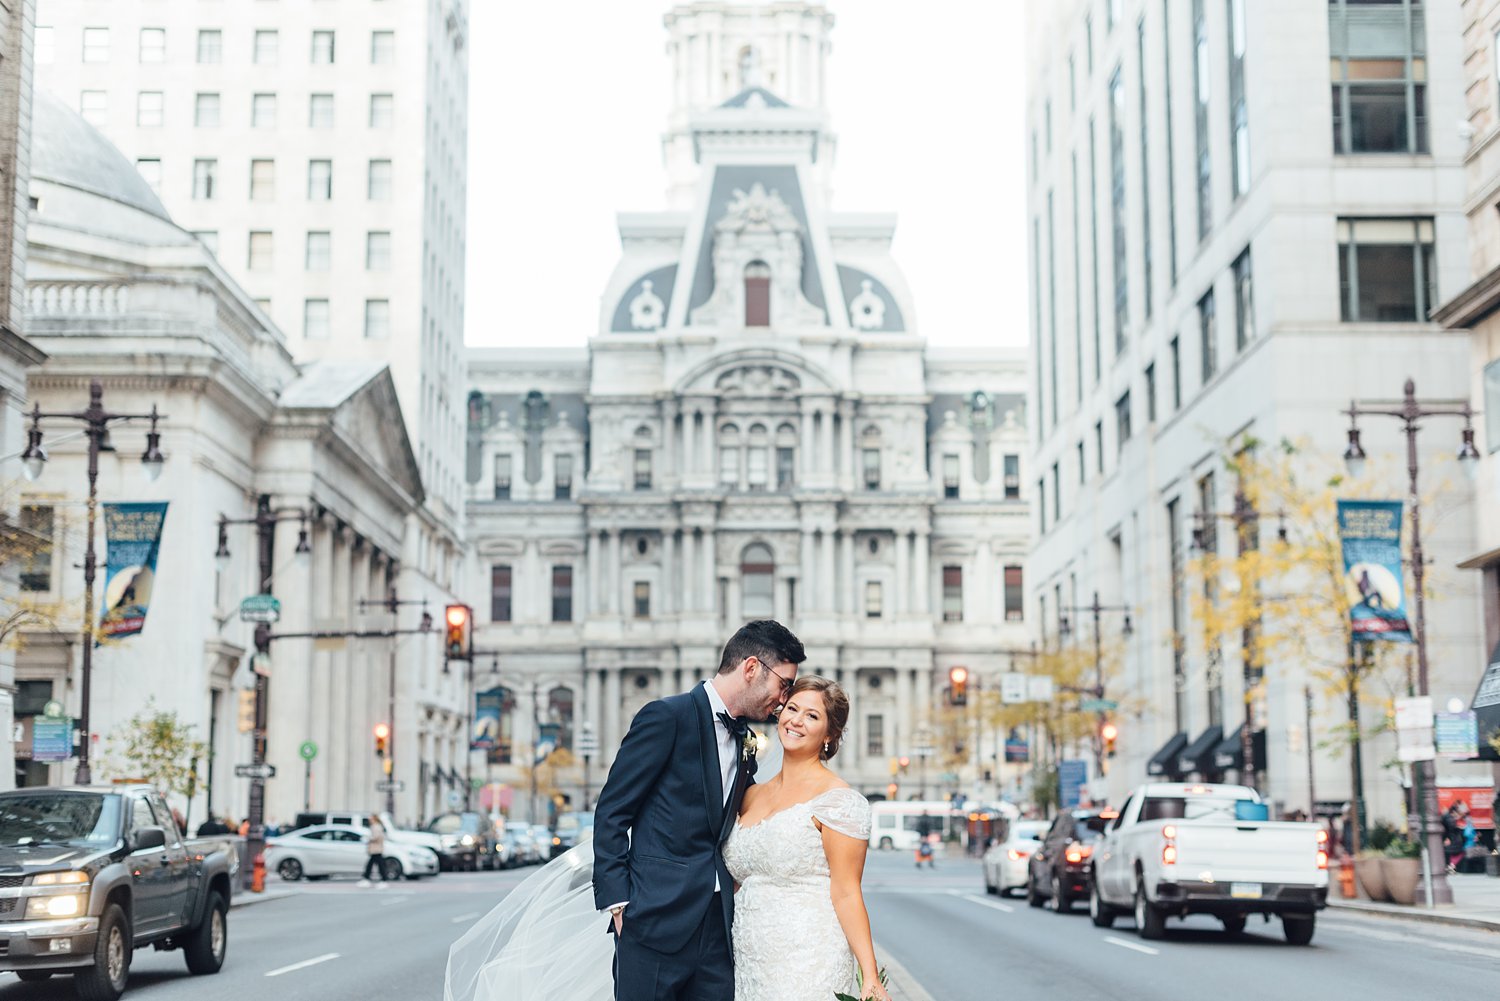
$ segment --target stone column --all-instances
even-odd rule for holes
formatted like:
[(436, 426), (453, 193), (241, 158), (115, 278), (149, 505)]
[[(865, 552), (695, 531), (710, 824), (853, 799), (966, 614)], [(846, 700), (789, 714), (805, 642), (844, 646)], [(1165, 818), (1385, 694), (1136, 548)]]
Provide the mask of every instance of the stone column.
[(817, 607), (815, 595), (817, 586), (815, 564), (814, 533), (805, 526), (800, 537), (800, 550), (799, 554), (801, 606), (804, 611), (810, 611)]
[(823, 416), (821, 432), (821, 440), (819, 446), (823, 466), (826, 471), (825, 479), (832, 482), (836, 476), (834, 448), (833, 409), (828, 400), (823, 402), (821, 409)]
[[(330, 663), (329, 710), (327, 717), (329, 740), (320, 799), (331, 805), (343, 794), (350, 755), (350, 723), (343, 694), (349, 690), (349, 650), (346, 646), (329, 654)], [(335, 622), (347, 622), (351, 604), (349, 594), (352, 560), (348, 530), (340, 525), (333, 531), (332, 582), (329, 618)]]
[(704, 528), (700, 542), (701, 576), (699, 580), (703, 598), (703, 609), (710, 611), (715, 610), (717, 587), (717, 557), (714, 532), (712, 528)]
[(705, 405), (701, 407), (702, 419), (702, 425), (699, 431), (699, 453), (698, 472), (712, 479), (716, 479), (716, 464), (714, 460), (716, 432), (714, 426), (714, 418), (711, 408)]
[(815, 410), (811, 401), (804, 398), (802, 404), (799, 456), (799, 484), (805, 486), (813, 475), (815, 464), (814, 434), (813, 430)]
[(841, 679), (840, 684), (844, 687), (850, 702), (849, 722), (851, 731), (846, 733), (839, 757), (849, 769), (857, 771), (863, 761), (862, 753), (866, 722), (862, 709), (859, 671), (857, 667), (840, 671)]
[(888, 747), (895, 756), (909, 755), (912, 748), (912, 731), (913, 699), (910, 673), (908, 669), (898, 665), (895, 671), (896, 700), (895, 711), (891, 724), (891, 732)]
[(930, 615), (931, 582), (930, 565), (930, 532), (924, 528), (919, 528), (914, 537), (913, 612), (924, 617)]
[(909, 537), (905, 529), (898, 529), (894, 537), (895, 547), (895, 573), (893, 601), (893, 612), (898, 616), (904, 615), (908, 609), (907, 595), (910, 585)]
[[(338, 533), (322, 523), (314, 524), (312, 535), (313, 561), (312, 625), (314, 629), (323, 629), (330, 619), (334, 595), (334, 551), (338, 541)], [(332, 654), (310, 649), (312, 672), (308, 735), (320, 748), (332, 748), (333, 744), (330, 723), (333, 678)], [(326, 759), (313, 761), (313, 783), (314, 803), (324, 807), (330, 806), (324, 791), (324, 777), (328, 768)]]
[(622, 727), (622, 683), (620, 666), (614, 665), (603, 670), (605, 690), (603, 710), (604, 720), (601, 739), (602, 759), (612, 762), (624, 734)]
[(586, 596), (585, 618), (602, 612), (602, 603), (600, 599), (600, 588), (604, 576), (601, 565), (601, 548), (597, 531), (590, 530), (587, 541), (586, 565), (587, 585), (582, 591)]
[(609, 535), (609, 573), (605, 583), (609, 596), (608, 600), (609, 612), (612, 616), (621, 614), (622, 579), (623, 569), (621, 547), (621, 530), (612, 528)]
[(657, 604), (660, 616), (672, 615), (679, 610), (679, 579), (674, 563), (676, 556), (676, 536), (675, 529), (668, 527), (662, 531), (661, 552), (661, 594)]
[(842, 582), (840, 587), (843, 597), (843, 611), (847, 615), (857, 619), (863, 615), (854, 569), (854, 532), (848, 528), (840, 532), (841, 550), (841, 569)]
[(824, 530), (821, 534), (819, 579), (819, 608), (831, 614), (837, 610), (837, 593), (836, 578), (834, 573), (836, 536), (833, 532)]
[(676, 461), (675, 452), (676, 444), (675, 421), (676, 401), (663, 401), (660, 409), (662, 424), (662, 443), (660, 469), (654, 471), (654, 487), (660, 489), (674, 479), (676, 474)]

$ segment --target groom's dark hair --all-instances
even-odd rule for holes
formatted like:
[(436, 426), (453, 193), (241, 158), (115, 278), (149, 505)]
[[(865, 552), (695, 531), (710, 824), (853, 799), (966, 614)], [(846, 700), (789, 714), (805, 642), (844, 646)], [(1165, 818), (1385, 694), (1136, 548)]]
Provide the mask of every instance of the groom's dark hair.
[(775, 620), (756, 620), (747, 623), (734, 633), (724, 646), (718, 671), (720, 675), (730, 673), (747, 658), (754, 657), (769, 666), (781, 663), (800, 664), (807, 658), (803, 645), (793, 633)]

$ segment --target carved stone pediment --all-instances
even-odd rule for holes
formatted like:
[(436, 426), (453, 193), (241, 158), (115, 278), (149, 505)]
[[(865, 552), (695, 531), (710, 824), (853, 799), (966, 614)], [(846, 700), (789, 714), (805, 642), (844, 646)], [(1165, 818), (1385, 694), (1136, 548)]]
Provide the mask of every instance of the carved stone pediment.
[(770, 318), (773, 326), (822, 325), (823, 312), (804, 298), (801, 288), (804, 259), (801, 226), (793, 212), (775, 189), (768, 190), (758, 182), (747, 191), (736, 189), (723, 217), (715, 224), (712, 249), (714, 288), (709, 300), (691, 314), (693, 325), (742, 326), (745, 319), (745, 271), (753, 264), (764, 265), (770, 272)]
[(730, 369), (719, 376), (715, 387), (726, 397), (755, 397), (778, 396), (796, 393), (801, 388), (801, 380), (797, 375), (782, 367), (770, 365), (748, 365)]

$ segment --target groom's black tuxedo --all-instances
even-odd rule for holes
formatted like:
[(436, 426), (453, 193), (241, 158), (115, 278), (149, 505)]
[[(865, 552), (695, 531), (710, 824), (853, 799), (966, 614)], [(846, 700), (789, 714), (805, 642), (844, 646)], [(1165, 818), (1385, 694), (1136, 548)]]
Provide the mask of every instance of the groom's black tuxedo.
[[(723, 950), (721, 974), (727, 975), (729, 934), (733, 912), (733, 882), (721, 857), (721, 847), (730, 830), (754, 767), (737, 742), (735, 780), (726, 803), (722, 784), (716, 724), (705, 689), (701, 685), (686, 693), (651, 702), (637, 713), (619, 749), (595, 808), (593, 889), (595, 905), (602, 909), (628, 900), (617, 950), (617, 997), (692, 997), (697, 992), (675, 990), (662, 981), (674, 978), (653, 967), (649, 974), (655, 986), (626, 983), (638, 973), (641, 954), (653, 963), (675, 957), (678, 963), (713, 963), (712, 956), (698, 957), (694, 943), (714, 941), (713, 951)], [(642, 945), (653, 955), (634, 953)], [(722, 892), (715, 895), (715, 876)], [(709, 913), (716, 901), (718, 914)]]

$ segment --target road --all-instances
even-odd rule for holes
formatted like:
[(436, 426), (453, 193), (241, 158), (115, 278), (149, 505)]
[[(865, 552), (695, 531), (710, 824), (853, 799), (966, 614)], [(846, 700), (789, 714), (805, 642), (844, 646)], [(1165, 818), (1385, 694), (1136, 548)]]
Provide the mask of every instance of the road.
[[(1500, 962), (1500, 934), (1324, 911), (1312, 947), (1286, 946), (1277, 923), (1254, 923), (1240, 940), (1230, 942), (1211, 918), (1169, 923), (1167, 939), (1144, 944), (1126, 916), (1109, 932), (1094, 928), (1083, 911), (1065, 917), (985, 894), (977, 862), (940, 859), (938, 869), (917, 871), (905, 853), (873, 852), (867, 867), (865, 890), (881, 955), (895, 958), (936, 1001), (1066, 1001), (1107, 998), (1123, 1001), (1263, 1001), (1338, 996), (1371, 1000), (1491, 996)], [(137, 952), (127, 998), (143, 1001), (363, 1001), (367, 999), (438, 1001), (449, 943), (535, 869), (501, 873), (445, 874), (437, 879), (362, 890), (352, 882), (294, 884), (296, 895), (233, 909), (229, 957), (223, 972), (212, 978), (190, 977), (178, 953)], [(73, 999), (70, 978), (26, 985), (0, 974), (0, 1001)]]
[(1217, 920), (1199, 917), (1169, 923), (1166, 939), (1148, 943), (1140, 940), (1128, 915), (1107, 931), (1093, 927), (1082, 904), (1072, 916), (1028, 908), (1024, 900), (986, 896), (978, 863), (966, 860), (940, 861), (937, 871), (916, 871), (909, 856), (873, 852), (866, 874), (867, 899), (877, 940), (938, 1001), (979, 1001), (1001, 996), (1018, 1001), (1067, 1001), (1108, 998), (1118, 1001), (1252, 1001), (1347, 997), (1369, 1000), (1493, 996), (1500, 959), (1500, 934), (1363, 916), (1329, 909), (1321, 913), (1312, 946), (1287, 946), (1277, 920), (1265, 925), (1255, 918), (1239, 940), (1227, 940)]

